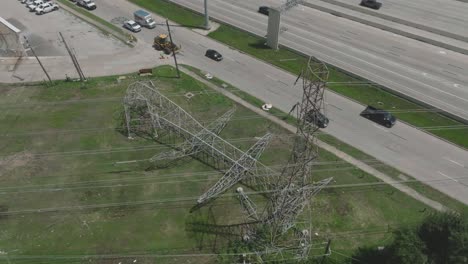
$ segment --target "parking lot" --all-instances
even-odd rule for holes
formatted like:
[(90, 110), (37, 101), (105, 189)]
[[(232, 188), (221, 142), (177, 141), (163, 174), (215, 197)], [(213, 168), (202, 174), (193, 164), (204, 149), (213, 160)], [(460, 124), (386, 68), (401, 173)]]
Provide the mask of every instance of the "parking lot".
[(108, 55), (118, 53), (129, 49), (129, 47), (113, 37), (105, 35), (99, 30), (64, 10), (60, 9), (43, 15), (37, 15), (33, 12), (30, 12), (28, 8), (18, 0), (2, 1), (2, 7), (0, 10), (0, 16), (7, 20), (22, 31), (22, 35), (27, 37), (34, 48), (38, 56), (57, 56), (68, 55), (59, 35), (61, 31), (68, 43), (75, 51), (78, 57), (91, 57), (97, 55)]

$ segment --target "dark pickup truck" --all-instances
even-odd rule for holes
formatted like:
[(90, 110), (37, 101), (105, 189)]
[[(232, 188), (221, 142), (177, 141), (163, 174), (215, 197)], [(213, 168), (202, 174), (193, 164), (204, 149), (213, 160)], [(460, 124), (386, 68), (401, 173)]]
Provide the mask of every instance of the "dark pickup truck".
[(391, 128), (396, 122), (396, 118), (390, 113), (384, 110), (378, 109), (374, 107), (370, 106), (366, 106), (368, 107), (363, 111), (362, 111), (360, 115), (368, 119), (385, 126), (389, 128)]
[(377, 10), (382, 6), (382, 3), (378, 2), (375, 0), (362, 0), (360, 4), (362, 6), (370, 8)]

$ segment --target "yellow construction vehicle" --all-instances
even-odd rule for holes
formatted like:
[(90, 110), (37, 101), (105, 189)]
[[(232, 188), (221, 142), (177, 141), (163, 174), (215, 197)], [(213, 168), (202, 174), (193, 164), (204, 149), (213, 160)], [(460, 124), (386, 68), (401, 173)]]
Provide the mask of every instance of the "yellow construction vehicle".
[(156, 50), (163, 51), (164, 51), (165, 54), (170, 54), (174, 49), (174, 52), (178, 52), (180, 49), (180, 47), (179, 47), (170, 41), (169, 42), (168, 35), (164, 34), (161, 34), (154, 38), (154, 41), (153, 46)]

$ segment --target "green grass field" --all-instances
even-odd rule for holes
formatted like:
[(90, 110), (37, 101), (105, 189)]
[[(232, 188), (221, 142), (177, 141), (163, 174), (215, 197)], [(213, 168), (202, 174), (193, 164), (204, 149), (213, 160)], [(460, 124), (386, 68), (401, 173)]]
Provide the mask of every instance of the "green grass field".
[[(153, 141), (141, 138), (129, 141), (122, 132), (122, 101), (127, 85), (137, 79), (133, 75), (118, 83), (115, 76), (92, 79), (83, 87), (78, 83), (59, 82), (54, 86), (0, 86), (1, 123), (0, 212), (0, 263), (129, 263), (135, 259), (140, 263), (216, 263), (217, 256), (184, 257), (175, 255), (225, 252), (226, 243), (222, 238), (192, 232), (187, 227), (195, 220), (202, 219), (219, 223), (233, 223), (241, 221), (238, 203), (234, 197), (227, 196), (192, 214), (188, 213), (198, 196), (220, 177), (219, 172), (196, 160), (189, 160), (164, 169), (147, 170), (149, 164), (144, 162), (115, 165), (117, 161), (142, 160), (169, 148)], [(317, 241), (332, 237), (334, 250), (350, 253), (359, 246), (386, 244), (391, 238), (390, 229), (397, 226), (414, 224), (432, 211), (424, 205), (388, 186), (329, 188), (321, 192), (312, 203), (312, 224), (319, 235)], [(204, 123), (210, 122), (233, 106), (231, 101), (184, 74), (181, 79), (174, 78), (174, 69), (165, 65), (156, 69), (154, 81), (160, 90)], [(278, 170), (286, 163), (291, 145), (290, 133), (238, 105), (236, 114), (221, 135), (245, 151), (260, 136), (269, 131), (277, 135), (260, 160)], [(314, 167), (314, 179), (334, 176), (334, 185), (378, 182), (375, 178), (347, 164), (328, 152), (320, 151), (320, 160), (333, 163)], [(298, 227), (309, 226), (309, 211), (300, 217)], [(197, 95), (189, 100), (182, 95), (189, 91)], [(262, 203), (262, 196), (252, 196), (254, 200)]]
[[(361, 78), (347, 74), (339, 69), (329, 65), (330, 75), (329, 82), (330, 80), (329, 89), (359, 102), (365, 105), (373, 105), (393, 112), (399, 119), (430, 133), (468, 149), (468, 137), (464, 136), (468, 133), (468, 129), (464, 124), (444, 116), (431, 109), (422, 106), (404, 99), (386, 91), (377, 85), (347, 85), (342, 82), (360, 83), (368, 81)], [(297, 75), (301, 70), (303, 65), (307, 62), (308, 58), (283, 48), (277, 51), (271, 50), (264, 45), (264, 39), (245, 32), (228, 25), (222, 24), (217, 30), (207, 35), (214, 39), (292, 73)], [(191, 27), (201, 27), (204, 21), (202, 16), (168, 1), (164, 0), (130, 0), (130, 1), (184, 26)]]

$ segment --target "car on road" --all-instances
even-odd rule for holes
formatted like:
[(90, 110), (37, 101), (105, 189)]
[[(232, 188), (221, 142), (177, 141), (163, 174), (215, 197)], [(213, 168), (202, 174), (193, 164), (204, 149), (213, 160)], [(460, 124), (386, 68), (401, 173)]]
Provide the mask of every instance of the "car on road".
[(327, 127), (329, 123), (329, 119), (322, 113), (320, 111), (314, 110), (312, 110), (308, 112), (306, 116), (306, 121), (310, 123), (314, 123), (316, 125), (320, 128), (325, 128)]
[(45, 3), (36, 8), (36, 14), (40, 15), (51, 12), (57, 10), (59, 8), (57, 4), (50, 2), (46, 3)]
[(140, 32), (141, 30), (141, 26), (134, 21), (132, 20), (129, 20), (125, 21), (123, 26), (129, 30), (133, 32)]
[(361, 116), (380, 124), (385, 126), (388, 128), (390, 128), (395, 125), (396, 121), (396, 117), (395, 117), (390, 113), (387, 111), (373, 107), (374, 106), (367, 106), (365, 110), (361, 112)]
[(90, 0), (78, 0), (77, 3), (77, 5), (85, 8), (89, 10), (93, 10), (97, 8), (97, 7), (94, 1)]
[(220, 53), (215, 50), (211, 49), (208, 49), (205, 54), (205, 56), (212, 59), (216, 61), (220, 61), (224, 58), (223, 57)]
[(370, 8), (377, 10), (382, 6), (382, 3), (378, 2), (375, 0), (362, 0), (360, 4), (362, 6)]
[(258, 10), (258, 13), (260, 13), (268, 16), (269, 14), (269, 7), (265, 6), (260, 6)]

